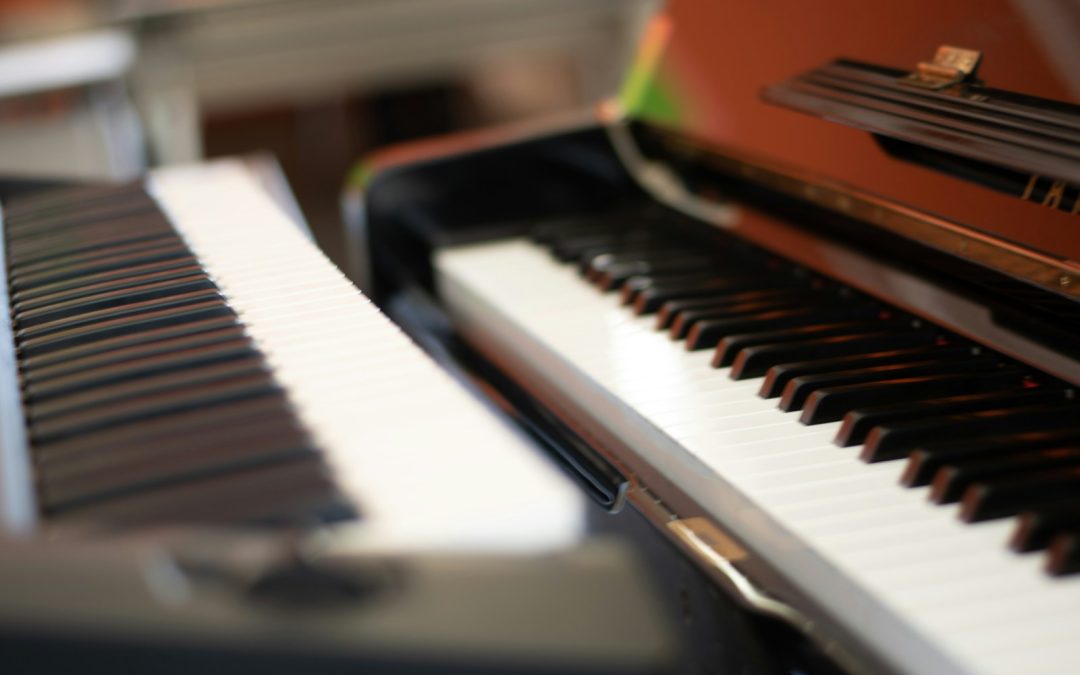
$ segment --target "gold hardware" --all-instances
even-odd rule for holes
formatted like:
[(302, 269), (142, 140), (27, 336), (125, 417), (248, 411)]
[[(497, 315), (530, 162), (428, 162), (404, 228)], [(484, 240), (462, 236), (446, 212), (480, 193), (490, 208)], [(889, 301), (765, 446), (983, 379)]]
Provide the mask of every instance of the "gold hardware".
[(1066, 185), (1064, 181), (1054, 181), (1044, 198), (1042, 205), (1053, 208), (1057, 208), (1061, 203)]
[(1039, 174), (1032, 174), (1021, 197), (1022, 199), (1026, 200), (1030, 199), (1038, 182), (1039, 178)]
[(944, 45), (938, 48), (932, 61), (918, 63), (915, 71), (901, 79), (902, 83), (934, 90), (940, 90), (967, 81), (974, 81), (982, 56), (980, 51)]
[[(1039, 203), (1044, 206), (1068, 212), (1073, 215), (1080, 215), (1080, 186), (1069, 184), (1064, 181), (1045, 178), (1050, 184), (1040, 196), (1035, 194), (1036, 187), (1043, 177), (1037, 174), (1032, 174), (1021, 196), (1025, 200)], [(1072, 208), (1068, 206), (1068, 195), (1072, 195)]]
[(747, 551), (725, 533), (704, 518), (698, 517), (693, 517), (673, 521), (668, 523), (668, 527), (674, 535), (695, 549), (705, 547), (712, 553), (718, 555), (729, 563), (733, 563), (746, 559), (748, 555)]

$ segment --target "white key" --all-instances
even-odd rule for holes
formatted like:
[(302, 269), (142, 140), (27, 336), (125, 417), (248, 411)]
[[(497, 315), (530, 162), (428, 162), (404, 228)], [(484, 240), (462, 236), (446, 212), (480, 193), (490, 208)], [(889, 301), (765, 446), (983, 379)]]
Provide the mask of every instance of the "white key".
[(349, 283), (268, 198), (238, 163), (220, 163), (156, 171), (148, 186), (217, 284), (268, 360), (302, 420), (323, 449), (336, 481), (359, 505), (364, 517), (358, 526), (342, 529), (360, 544), (380, 547), (506, 550), (548, 548), (570, 544), (582, 535), (584, 512), (581, 494), (533, 447), (443, 372)]

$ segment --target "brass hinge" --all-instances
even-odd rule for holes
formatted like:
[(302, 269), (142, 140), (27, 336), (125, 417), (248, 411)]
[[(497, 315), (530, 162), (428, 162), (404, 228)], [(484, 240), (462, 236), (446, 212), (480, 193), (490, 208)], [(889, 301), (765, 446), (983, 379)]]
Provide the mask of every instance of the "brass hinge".
[(939, 90), (964, 82), (974, 81), (982, 56), (981, 51), (946, 45), (938, 47), (932, 62), (919, 62), (915, 71), (900, 79), (901, 83), (930, 89)]

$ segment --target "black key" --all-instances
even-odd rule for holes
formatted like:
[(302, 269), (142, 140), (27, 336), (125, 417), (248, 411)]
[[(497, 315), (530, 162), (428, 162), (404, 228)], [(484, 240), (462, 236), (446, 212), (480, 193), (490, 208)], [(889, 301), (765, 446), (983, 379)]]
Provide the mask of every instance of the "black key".
[[(595, 254), (588, 254), (582, 255), (578, 262), (578, 270), (587, 280), (595, 282), (610, 269), (628, 264), (632, 265), (642, 263), (646, 264), (664, 260), (677, 259), (702, 255), (693, 250), (676, 244), (666, 244), (659, 246), (651, 244), (617, 247), (613, 250)], [(647, 270), (640, 274), (650, 274)]]
[(93, 255), (120, 246), (169, 238), (177, 239), (175, 233), (166, 221), (159, 219), (155, 221), (104, 224), (91, 229), (80, 229), (33, 239), (11, 247), (10, 263), (13, 270), (18, 270), (25, 266), (45, 263), (64, 257)]
[(146, 264), (124, 265), (102, 271), (71, 275), (64, 275), (63, 279), (46, 283), (24, 284), (21, 290), (11, 294), (12, 299), (19, 302), (32, 301), (54, 294), (77, 293), (86, 287), (97, 286), (104, 286), (109, 283), (122, 284), (141, 275), (166, 274), (171, 270), (202, 269), (198, 261), (192, 256), (184, 253), (184, 249), (173, 245), (171, 251), (179, 252), (175, 255), (167, 255), (163, 260), (152, 260)]
[(801, 298), (793, 294), (784, 293), (746, 302), (732, 304), (724, 301), (696, 308), (685, 309), (677, 314), (668, 332), (673, 340), (686, 339), (699, 323), (707, 321), (719, 321), (737, 319), (755, 318), (771, 312), (802, 309), (812, 301), (806, 298)]
[(74, 235), (55, 237), (48, 241), (35, 242), (35, 246), (26, 246), (19, 256), (11, 256), (10, 268), (13, 275), (23, 274), (27, 269), (55, 266), (61, 261), (80, 261), (107, 255), (115, 249), (143, 245), (170, 240), (179, 241), (173, 232), (166, 224), (153, 229), (133, 228), (123, 232), (114, 232), (94, 238), (79, 239)]
[(43, 366), (26, 368), (22, 373), (24, 386), (28, 391), (33, 387), (69, 377), (79, 377), (86, 372), (113, 366), (123, 366), (137, 360), (158, 356), (165, 356), (191, 349), (204, 348), (225, 343), (246, 342), (247, 338), (243, 329), (238, 324), (217, 329), (127, 345), (123, 347), (101, 352), (96, 352)]
[(12, 278), (21, 282), (27, 277), (54, 273), (78, 266), (105, 262), (167, 247), (178, 247), (190, 254), (190, 252), (179, 238), (173, 232), (161, 231), (143, 240), (114, 245), (105, 249), (86, 252), (69, 252), (44, 261), (23, 264), (9, 268)]
[(40, 337), (20, 341), (17, 347), (24, 357), (39, 356), (50, 352), (82, 346), (102, 340), (132, 335), (146, 331), (189, 323), (224, 317), (234, 318), (236, 314), (219, 298), (193, 304), (176, 306), (160, 310), (123, 317)]
[[(771, 366), (786, 363), (841, 356), (870, 354), (884, 350), (933, 345), (936, 337), (931, 333), (920, 331), (884, 331), (822, 337), (803, 341), (785, 342), (750, 346), (739, 351), (732, 365), (729, 375), (732, 379), (739, 380), (764, 376)], [(868, 328), (873, 328), (872, 324), (868, 324)]]
[(85, 330), (91, 330), (107, 324), (148, 314), (196, 305), (210, 301), (225, 302), (212, 284), (210, 287), (163, 298), (155, 298), (125, 305), (87, 312), (21, 328), (15, 332), (16, 340), (22, 343), (55, 335), (62, 335)]
[[(711, 277), (680, 281), (659, 281), (639, 291), (634, 301), (634, 311), (638, 314), (648, 314), (659, 311), (667, 303), (678, 300), (701, 300), (695, 306), (692, 302), (686, 307), (699, 306), (706, 306), (705, 298), (718, 302), (722, 302), (736, 294), (746, 295), (756, 289), (760, 298), (778, 294), (781, 288), (780, 284), (771, 284), (768, 280), (750, 275), (727, 275), (722, 272), (714, 271)], [(672, 305), (666, 310), (670, 313), (679, 309), (678, 305)]]
[(122, 283), (125, 279), (158, 273), (164, 273), (171, 269), (202, 268), (192, 256), (167, 260), (140, 265), (134, 265), (95, 274), (40, 285), (11, 294), (12, 302), (32, 301), (42, 296), (69, 291), (77, 291), (85, 286), (102, 285), (112, 282)]
[(654, 232), (647, 230), (633, 230), (612, 234), (602, 234), (563, 238), (552, 242), (550, 246), (553, 255), (561, 262), (576, 262), (585, 257), (589, 257), (620, 248), (637, 244), (663, 244), (664, 240)]
[(1041, 402), (1063, 402), (1069, 399), (1066, 391), (1056, 387), (1045, 386), (1033, 388), (1025, 387), (1016, 391), (1004, 392), (990, 392), (947, 397), (916, 402), (854, 409), (846, 415), (834, 442), (843, 447), (862, 444), (873, 428), (886, 423), (1017, 406), (1028, 405)]
[(21, 217), (5, 214), (10, 223), (5, 223), (5, 229), (13, 241), (45, 232), (61, 231), (65, 229), (83, 227), (98, 222), (118, 220), (141, 215), (151, 217), (160, 216), (155, 203), (144, 193), (139, 195), (131, 194), (109, 200), (81, 201), (76, 208), (66, 208), (40, 209), (33, 212), (24, 211)]
[(52, 389), (53, 396), (39, 402), (31, 401), (27, 413), (32, 425), (58, 417), (74, 415), (87, 411), (121, 405), (129, 401), (136, 401), (157, 396), (166, 396), (171, 392), (215, 382), (264, 373), (265, 366), (261, 358), (249, 356), (225, 360), (178, 371), (169, 371), (132, 380), (124, 379), (114, 384), (95, 387), (88, 391), (80, 389), (73, 393), (62, 395), (63, 389)]
[(1051, 544), (1046, 568), (1048, 573), (1057, 576), (1080, 573), (1080, 528), (1058, 534)]
[[(208, 411), (155, 420), (169, 427), (168, 434), (155, 429), (136, 434), (129, 433), (134, 424), (99, 434), (120, 439), (106, 446), (99, 437), (94, 443), (86, 445), (76, 441), (68, 443), (77, 449), (64, 452), (53, 451), (44, 455), (43, 460), (36, 465), (40, 476), (55, 484), (59, 482), (76, 482), (90, 476), (142, 465), (148, 461), (168, 461), (172, 455), (185, 452), (196, 453), (196, 448), (217, 445), (221, 439), (231, 444), (245, 442), (254, 434), (269, 431), (290, 436), (302, 431), (290, 413), (285, 397), (277, 396), (262, 400), (262, 407), (246, 414), (217, 415), (208, 420), (202, 418)], [(178, 422), (182, 419), (188, 423), (184, 426)]]
[(736, 334), (794, 328), (842, 320), (870, 319), (879, 315), (879, 307), (866, 305), (853, 305), (838, 307), (808, 307), (804, 305), (797, 309), (788, 309), (762, 313), (752, 317), (745, 317), (708, 320), (696, 322), (687, 337), (686, 350), (695, 350), (713, 348), (725, 337)]
[(234, 471), (134, 495), (109, 500), (65, 511), (52, 519), (53, 523), (81, 522), (111, 529), (122, 529), (167, 523), (278, 524), (309, 527), (314, 521), (331, 520), (355, 517), (355, 510), (340, 494), (328, 476), (326, 467), (316, 455), (307, 455), (300, 458), (244, 470)]
[(94, 316), (98, 317), (115, 315), (108, 310), (118, 310), (136, 306), (155, 307), (159, 305), (156, 301), (187, 295), (202, 291), (216, 292), (216, 286), (203, 272), (197, 273), (177, 279), (145, 284), (137, 287), (108, 291), (89, 296), (55, 303), (15, 313), (15, 324), (17, 328), (24, 329), (81, 317)]
[(977, 522), (1016, 515), (1026, 509), (1045, 504), (1073, 499), (1080, 493), (1080, 467), (1074, 468), (1061, 468), (1024, 473), (1017, 476), (1008, 476), (989, 479), (970, 485), (961, 498), (960, 517), (967, 522)]
[(973, 376), (968, 373), (910, 377), (837, 387), (828, 387), (816, 390), (807, 399), (800, 421), (808, 425), (836, 421), (857, 408), (872, 407), (902, 403), (918, 403), (933, 398), (976, 393), (1013, 393), (1022, 389), (1023, 377), (1022, 371), (1006, 369), (1002, 371)]
[(118, 250), (159, 245), (170, 240), (176, 240), (165, 230), (157, 232), (142, 232), (108, 242), (89, 242), (82, 245), (73, 245), (60, 248), (55, 247), (27, 253), (17, 258), (13, 258), (9, 266), (12, 277), (21, 281), (26, 275), (38, 273), (42, 270), (59, 269), (66, 265), (85, 263), (115, 254)]
[(299, 456), (315, 452), (309, 437), (283, 414), (277, 421), (265, 420), (257, 427), (216, 429), (211, 433), (189, 435), (147, 448), (141, 448), (139, 454), (129, 453), (122, 457), (108, 455), (96, 457), (95, 464), (59, 475), (45, 471), (41, 472), (40, 481), (43, 507), (50, 514), (94, 502), (138, 493), (238, 469)]
[(129, 206), (127, 211), (117, 211), (104, 218), (74, 219), (67, 218), (51, 221), (43, 220), (11, 233), (9, 237), (9, 244), (12, 250), (28, 249), (41, 242), (60, 242), (57, 247), (62, 247), (64, 241), (83, 241), (107, 236), (111, 233), (128, 232), (141, 228), (148, 232), (168, 225), (167, 221), (149, 204)]
[(706, 297), (670, 299), (664, 302), (659, 309), (656, 326), (658, 330), (670, 329), (682, 312), (703, 309), (722, 308), (745, 303), (773, 301), (790, 295), (793, 291), (789, 288), (778, 287), (774, 288), (756, 288), (751, 285), (744, 285), (738, 281), (722, 290), (714, 290)]
[(218, 380), (164, 393), (107, 406), (92, 407), (86, 411), (60, 416), (31, 426), (31, 440), (36, 448), (52, 442), (143, 420), (150, 420), (201, 408), (210, 408), (217, 405), (280, 392), (278, 386), (268, 374), (262, 372), (226, 380)]
[(917, 448), (933, 442), (943, 442), (977, 436), (1040, 430), (1044, 428), (1074, 426), (1080, 412), (1080, 405), (1073, 403), (1008, 408), (883, 424), (874, 428), (870, 433), (860, 455), (863, 460), (869, 462), (887, 461), (904, 457)]
[[(914, 362), (931, 362), (935, 360), (944, 363), (975, 354), (971, 348), (963, 347), (934, 347), (885, 351), (871, 354), (863, 354), (784, 364), (771, 367), (767, 373), (759, 393), (761, 398), (775, 398), (781, 395), (784, 388), (791, 379), (800, 376), (846, 371), (856, 368), (909, 363)], [(845, 324), (834, 324), (835, 328), (824, 330), (823, 334), (830, 334), (830, 330), (853, 332), (864, 329), (865, 323), (849, 323)], [(727, 339), (718, 346), (718, 350), (724, 346)], [(805, 331), (810, 332), (816, 327), (809, 327)]]
[(66, 282), (61, 282), (44, 286), (12, 296), (11, 304), (15, 311), (24, 311), (50, 304), (94, 295), (98, 293), (136, 287), (143, 284), (182, 278), (190, 275), (203, 273), (201, 266), (192, 262), (180, 260), (171, 260), (160, 263), (141, 266), (135, 270), (126, 269)]
[[(914, 450), (909, 457), (901, 480), (902, 484), (911, 487), (929, 485), (937, 471), (947, 464), (979, 457), (990, 457), (1009, 454), (1022, 450), (1034, 450), (1069, 444), (1080, 443), (1080, 425), (1070, 428), (1066, 428), (1009, 434), (992, 438), (984, 438), (943, 443), (934, 443)], [(1050, 402), (1066, 400), (1061, 391), (1047, 389), (1027, 391), (1007, 396), (995, 395), (980, 397), (986, 400), (992, 400), (987, 409), (1002, 407), (1011, 404), (1019, 406), (1029, 405), (1035, 402)], [(970, 399), (976, 397), (957, 397)]]
[(164, 461), (172, 454), (193, 450), (197, 445), (211, 443), (228, 436), (230, 443), (238, 442), (252, 434), (271, 430), (285, 434), (303, 430), (290, 412), (288, 401), (280, 394), (223, 405), (224, 410), (200, 410), (123, 426), (88, 434), (87, 439), (69, 439), (46, 446), (49, 452), (42, 452), (36, 465), (40, 475), (52, 481), (76, 481), (81, 477), (139, 465), (156, 458)]
[(1018, 552), (1030, 552), (1048, 547), (1056, 534), (1064, 530), (1073, 530), (1080, 529), (1080, 494), (1076, 498), (1064, 500), (1026, 510), (1020, 514), (1017, 526), (1009, 542), (1010, 548)]
[(954, 503), (959, 500), (967, 488), (974, 483), (994, 478), (1010, 476), (1021, 476), (1026, 472), (1044, 469), (1080, 467), (1080, 447), (1058, 447), (1034, 450), (1027, 449), (1010, 454), (993, 457), (984, 457), (949, 464), (939, 469), (932, 482), (929, 497), (934, 502), (940, 504)]
[[(835, 306), (836, 297), (810, 288), (783, 285), (777, 286), (772, 281), (760, 282), (754, 277), (747, 277), (729, 290), (709, 297), (678, 299), (662, 305), (660, 320), (664, 320), (666, 315), (676, 312), (670, 320), (670, 329), (673, 339), (682, 339), (688, 336), (698, 322), (731, 319), (733, 312), (763, 312), (772, 309), (804, 309), (819, 308), (824, 310)], [(733, 303), (735, 295), (749, 298), (737, 304)]]
[(654, 308), (650, 308), (646, 312), (649, 302), (642, 300), (642, 310), (637, 310), (637, 299), (642, 291), (666, 285), (680, 285), (692, 287), (700, 283), (704, 283), (716, 276), (711, 272), (694, 272), (687, 273), (681, 272), (634, 276), (626, 280), (619, 292), (623, 304), (634, 306), (637, 313), (651, 313), (657, 310), (662, 303), (658, 303)]
[(259, 425), (264, 420), (280, 418), (290, 405), (281, 391), (271, 388), (264, 393), (221, 404), (210, 408), (196, 408), (162, 417), (155, 417), (122, 425), (87, 432), (74, 437), (36, 444), (34, 449), (36, 466), (57, 475), (64, 475), (65, 466), (76, 469), (94, 458), (108, 456), (122, 448), (140, 449), (169, 442), (186, 434), (233, 426)]
[(656, 258), (649, 260), (641, 260), (610, 265), (594, 277), (593, 281), (596, 286), (604, 291), (616, 290), (627, 280), (636, 275), (693, 270), (705, 271), (714, 270), (718, 267), (716, 260), (707, 256), (690, 254), (679, 257), (673, 256), (666, 258)]
[(25, 400), (34, 405), (58, 397), (64, 397), (100, 387), (106, 393), (111, 385), (179, 372), (189, 374), (195, 369), (242, 359), (253, 359), (258, 357), (258, 353), (248, 339), (242, 338), (217, 344), (202, 345), (139, 358), (132, 356), (121, 362), (83, 369), (63, 377), (57, 377), (41, 382), (26, 382), (24, 386)]
[(122, 251), (114, 249), (105, 254), (91, 258), (78, 257), (34, 269), (24, 269), (11, 275), (11, 289), (17, 293), (41, 286), (117, 270), (123, 270), (134, 266), (180, 259), (187, 261), (195, 261), (186, 246), (168, 238), (160, 240), (142, 243), (137, 246), (127, 247)]
[(168, 323), (162, 326), (148, 328), (134, 332), (95, 340), (60, 349), (46, 351), (37, 355), (26, 355), (26, 346), (22, 345), (24, 371), (39, 373), (46, 369), (57, 369), (63, 373), (67, 363), (75, 363), (84, 358), (117, 353), (141, 345), (149, 345), (162, 340), (168, 340), (223, 329), (234, 329), (242, 331), (232, 311), (222, 303), (208, 303), (212, 313), (209, 318), (189, 317), (189, 320), (178, 323)]
[(113, 185), (98, 184), (44, 191), (32, 194), (20, 196), (5, 205), (5, 230), (20, 231), (24, 230), (35, 231), (42, 219), (49, 218), (78, 218), (79, 214), (98, 209), (109, 209), (118, 204), (132, 204), (140, 206), (153, 203), (139, 182)]
[[(900, 363), (895, 363), (831, 372), (796, 376), (789, 381), (783, 391), (778, 405), (778, 409), (788, 412), (802, 409), (812, 393), (820, 389), (929, 375), (969, 373), (974, 377), (978, 374), (1001, 367), (1000, 361), (993, 357), (972, 357), (944, 362), (938, 359)], [(1018, 373), (1017, 381), (1021, 380)]]
[[(216, 448), (215, 453), (228, 453), (227, 445), (249, 444), (257, 437), (280, 434), (289, 437), (289, 443), (295, 444), (307, 436), (293, 416), (288, 413), (288, 404), (283, 396), (271, 396), (257, 414), (218, 416), (210, 420), (202, 419), (207, 411), (202, 409), (199, 415), (176, 416), (189, 418), (183, 428), (172, 418), (157, 419), (171, 429), (166, 433), (156, 430), (138, 435), (126, 434), (123, 438), (137, 438), (138, 442), (106, 445), (99, 441), (74, 451), (46, 454), (37, 465), (40, 477), (54, 485), (60, 483), (77, 483), (97, 475), (101, 481), (107, 480), (107, 473), (141, 466), (151, 462), (162, 464), (173, 461), (172, 456), (179, 454), (197, 454)], [(254, 458), (258, 447), (239, 450)], [(310, 440), (304, 440), (303, 445), (311, 445)], [(261, 439), (258, 446), (267, 441)], [(119, 431), (128, 431), (129, 426)]]

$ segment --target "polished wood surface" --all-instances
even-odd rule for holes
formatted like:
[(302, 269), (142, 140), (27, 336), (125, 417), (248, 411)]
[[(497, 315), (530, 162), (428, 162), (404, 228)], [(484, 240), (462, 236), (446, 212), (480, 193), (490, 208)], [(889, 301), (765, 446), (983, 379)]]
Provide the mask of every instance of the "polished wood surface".
[(842, 57), (913, 71), (918, 62), (930, 59), (939, 45), (950, 44), (981, 50), (985, 57), (979, 74), (989, 87), (1074, 103), (1080, 99), (1080, 45), (1074, 38), (1080, 28), (1080, 7), (1068, 1), (1009, 2), (1005, 0), (968, 0), (960, 2), (881, 3), (869, 6), (846, 0), (825, 2), (719, 3), (690, 0), (672, 0), (654, 22), (621, 98), (630, 116), (679, 133), (715, 150), (733, 149), (804, 169), (903, 204), (1067, 260), (1080, 261), (1080, 216), (1000, 193), (951, 176), (888, 157), (868, 133), (788, 110), (762, 100), (761, 89)]

